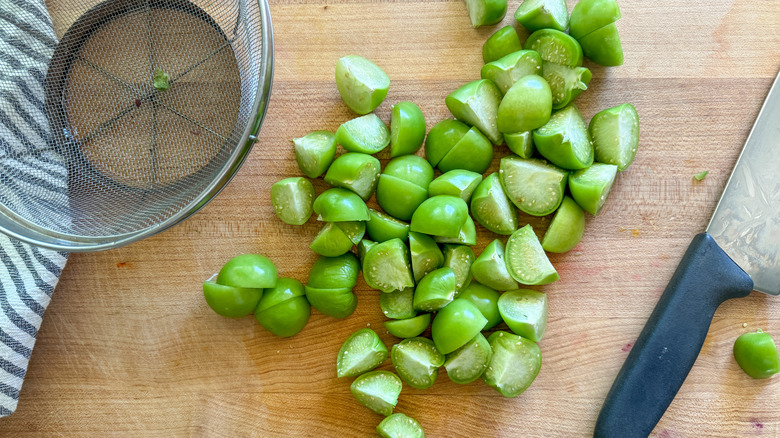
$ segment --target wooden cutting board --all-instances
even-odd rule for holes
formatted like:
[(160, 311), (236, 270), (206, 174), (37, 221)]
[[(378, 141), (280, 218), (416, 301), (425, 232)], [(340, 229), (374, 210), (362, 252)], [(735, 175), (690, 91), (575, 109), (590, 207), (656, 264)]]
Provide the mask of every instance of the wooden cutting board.
[[(334, 129), (353, 116), (340, 100), (333, 77), (336, 58), (353, 52), (378, 63), (392, 79), (390, 93), (376, 112), (387, 122), (392, 104), (406, 99), (420, 104), (429, 126), (449, 116), (443, 98), (458, 86), (479, 76), (482, 43), (497, 27), (472, 30), (463, 1), (309, 2), (278, 0), (271, 3), (276, 47), (275, 81), (270, 107), (257, 145), (236, 177), (220, 196), (186, 222), (155, 237), (114, 251), (71, 255), (41, 329), (16, 414), (0, 421), (0, 433), (7, 436), (42, 436), (63, 435), (329, 437), (370, 436), (381, 417), (360, 406), (349, 393), (349, 380), (335, 378), (335, 357), (341, 343), (353, 331), (370, 325), (390, 345), (396, 340), (384, 332), (377, 294), (358, 281), (358, 311), (342, 321), (314, 313), (305, 331), (290, 339), (279, 339), (264, 331), (251, 317), (233, 321), (217, 316), (204, 303), (200, 284), (231, 257), (244, 252), (261, 252), (275, 261), (281, 274), (305, 281), (316, 255), (307, 247), (320, 226), (313, 219), (303, 227), (288, 226), (275, 218), (267, 195), (273, 181), (299, 174), (289, 139), (317, 129)], [(550, 318), (547, 334), (541, 344), (544, 366), (532, 387), (516, 399), (506, 399), (479, 381), (465, 386), (451, 383), (442, 369), (437, 383), (427, 391), (404, 388), (397, 410), (418, 419), (429, 437), (584, 436), (591, 434), (599, 408), (616, 374), (692, 237), (704, 229), (780, 63), (780, 4), (775, 0), (652, 1), (622, 0), (619, 25), (626, 65), (608, 69), (585, 62), (594, 74), (590, 89), (576, 100), (586, 120), (601, 109), (632, 101), (641, 116), (641, 141), (635, 163), (618, 177), (603, 213), (588, 218), (585, 238), (571, 253), (550, 257), (562, 276), (559, 282), (539, 289), (549, 293)], [(732, 342), (743, 332), (760, 328), (780, 336), (780, 300), (755, 292), (750, 297), (724, 304), (718, 311), (698, 362), (652, 436), (673, 437), (780, 435), (780, 377), (762, 381), (748, 379), (731, 357)], [(477, 253), (496, 236), (480, 228)], [(711, 173), (699, 183), (691, 176), (705, 169)], [(505, 25), (520, 2), (511, 0)], [(546, 221), (533, 221), (542, 233)], [(509, 152), (500, 146), (497, 158)]]

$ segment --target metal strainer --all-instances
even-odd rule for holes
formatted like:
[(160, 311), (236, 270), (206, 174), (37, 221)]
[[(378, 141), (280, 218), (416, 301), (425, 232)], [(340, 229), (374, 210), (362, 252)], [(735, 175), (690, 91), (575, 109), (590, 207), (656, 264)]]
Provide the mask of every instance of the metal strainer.
[[(267, 0), (54, 0), (47, 2), (59, 42), (50, 59), (44, 83), (42, 110), (49, 128), (29, 135), (17, 134), (12, 143), (0, 145), (0, 231), (32, 244), (67, 251), (91, 251), (118, 247), (162, 231), (191, 215), (217, 194), (238, 169), (254, 143), (266, 109), (272, 80), (273, 50), (271, 23)], [(18, 101), (0, 100), (0, 111), (27, 114)], [(154, 77), (167, 77), (168, 90), (155, 86)], [(0, 83), (8, 73), (0, 63)], [(39, 36), (30, 31), (30, 42)]]

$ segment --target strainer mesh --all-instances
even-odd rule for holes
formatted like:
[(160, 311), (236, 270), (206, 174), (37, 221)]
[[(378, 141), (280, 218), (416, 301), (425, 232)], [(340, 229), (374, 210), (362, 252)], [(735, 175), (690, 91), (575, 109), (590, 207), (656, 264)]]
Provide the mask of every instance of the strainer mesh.
[[(37, 47), (38, 63), (48, 63), (48, 70), (29, 68), (43, 88), (36, 90), (34, 85), (15, 99), (0, 99), (0, 113), (32, 118), (43, 128), (35, 130), (14, 129), (14, 120), (0, 120), (0, 213), (57, 234), (92, 237), (127, 235), (156, 226), (198, 199), (229, 165), (254, 118), (253, 107), (259, 88), (262, 41), (260, 11), (257, 1), (195, 0), (62, 0), (49, 5), (59, 45), (42, 44), (40, 36), (31, 31), (26, 46)], [(0, 81), (20, 80), (17, 67), (0, 61)], [(164, 92), (155, 88), (152, 79), (161, 72), (168, 75), (170, 88)]]

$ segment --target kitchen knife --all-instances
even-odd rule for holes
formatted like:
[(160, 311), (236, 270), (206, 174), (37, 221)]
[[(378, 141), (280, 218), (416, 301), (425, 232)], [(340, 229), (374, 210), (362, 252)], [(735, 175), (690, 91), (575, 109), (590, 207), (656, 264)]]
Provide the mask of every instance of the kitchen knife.
[(780, 152), (780, 72), (770, 89), (706, 231), (695, 236), (613, 383), (597, 420), (594, 436), (614, 438), (648, 437), (675, 396), (693, 365), (700, 351), (717, 307), (727, 299), (747, 296), (753, 289), (773, 296), (780, 293)]

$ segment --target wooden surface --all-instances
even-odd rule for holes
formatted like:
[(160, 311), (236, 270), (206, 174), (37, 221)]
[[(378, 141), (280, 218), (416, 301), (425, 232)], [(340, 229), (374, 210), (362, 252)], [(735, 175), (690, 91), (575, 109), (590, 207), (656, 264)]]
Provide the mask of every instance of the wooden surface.
[[(263, 252), (276, 262), (281, 274), (304, 281), (315, 256), (307, 247), (319, 227), (313, 220), (299, 229), (276, 220), (267, 196), (273, 181), (298, 174), (289, 139), (316, 129), (332, 129), (353, 116), (340, 101), (332, 76), (337, 57), (350, 53), (365, 55), (385, 69), (393, 83), (378, 113), (387, 122), (392, 103), (411, 99), (422, 107), (430, 126), (449, 115), (443, 101), (449, 91), (479, 75), (482, 43), (496, 28), (472, 30), (462, 1), (339, 2), (302, 4), (296, 0), (277, 0), (271, 6), (276, 44), (276, 66), (273, 96), (260, 141), (233, 182), (214, 201), (185, 223), (153, 238), (110, 252), (71, 255), (41, 329), (16, 414), (0, 421), (0, 434), (16, 437), (66, 435), (97, 436), (370, 436), (381, 417), (360, 406), (349, 393), (349, 380), (336, 380), (334, 360), (339, 346), (351, 331), (371, 325), (390, 346), (395, 340), (384, 332), (376, 294), (358, 281), (358, 310), (346, 320), (334, 320), (315, 312), (304, 331), (291, 339), (274, 338), (250, 318), (230, 320), (217, 316), (205, 304), (199, 284), (231, 257), (244, 252)], [(443, 370), (430, 390), (404, 388), (397, 410), (417, 418), (431, 437), (587, 436), (616, 373), (693, 235), (704, 229), (780, 62), (780, 4), (775, 0), (652, 1), (624, 0), (619, 28), (625, 53), (625, 66), (606, 69), (586, 63), (593, 71), (592, 87), (576, 100), (586, 120), (599, 110), (627, 101), (634, 103), (641, 117), (641, 141), (635, 164), (619, 176), (606, 207), (598, 217), (589, 217), (584, 241), (569, 254), (551, 257), (562, 279), (541, 289), (550, 295), (550, 322), (542, 344), (544, 364), (535, 384), (517, 399), (506, 399), (479, 381), (465, 386), (450, 383)], [(730, 354), (736, 336), (759, 327), (780, 336), (780, 300), (754, 292), (750, 297), (724, 304), (718, 311), (700, 357), (653, 437), (780, 436), (780, 378), (754, 381), (741, 372)], [(478, 251), (494, 237), (480, 227)], [(692, 175), (706, 169), (711, 172), (703, 182), (692, 181)], [(513, 0), (505, 24), (520, 2)], [(498, 147), (497, 158), (509, 151)]]

